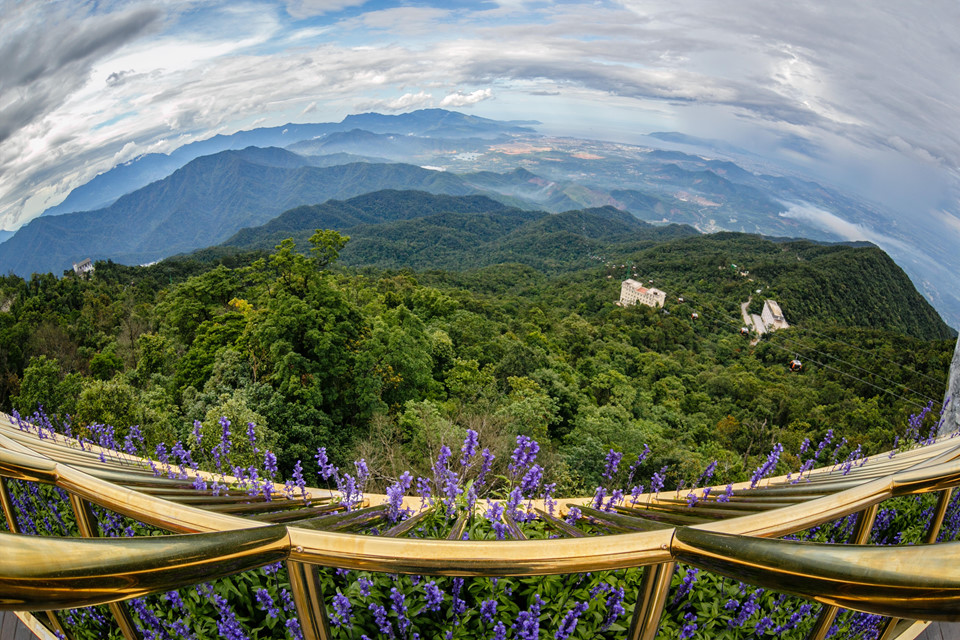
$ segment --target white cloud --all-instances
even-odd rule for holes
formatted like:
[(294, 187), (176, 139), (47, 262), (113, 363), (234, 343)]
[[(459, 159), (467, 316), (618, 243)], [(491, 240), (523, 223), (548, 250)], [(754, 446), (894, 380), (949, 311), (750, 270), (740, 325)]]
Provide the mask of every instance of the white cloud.
[(846, 241), (867, 241), (887, 250), (895, 249), (902, 251), (910, 249), (905, 243), (891, 236), (860, 224), (852, 223), (831, 212), (825, 210), (808, 203), (784, 203), (788, 210), (778, 214), (783, 217), (801, 220), (832, 234)]
[(468, 94), (465, 94), (459, 91), (449, 94), (442, 99), (438, 105), (442, 108), (456, 108), (475, 104), (493, 97), (492, 89), (486, 88), (484, 89), (479, 89)]
[(340, 11), (346, 8), (361, 6), (367, 2), (367, 0), (288, 0), (286, 3), (286, 9), (290, 16), (298, 20)]
[(397, 112), (426, 107), (432, 104), (432, 94), (421, 91), (417, 93), (407, 93), (397, 98), (390, 100), (375, 100), (362, 102), (357, 104), (357, 109), (361, 111), (368, 111), (375, 110)]

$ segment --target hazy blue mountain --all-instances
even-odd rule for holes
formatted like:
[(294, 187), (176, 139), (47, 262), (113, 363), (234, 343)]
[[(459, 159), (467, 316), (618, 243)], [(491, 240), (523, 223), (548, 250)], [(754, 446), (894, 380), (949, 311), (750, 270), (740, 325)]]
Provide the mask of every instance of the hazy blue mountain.
[(518, 168), (511, 172), (501, 173), (487, 171), (464, 174), (464, 179), (475, 187), (513, 198), (517, 198), (531, 202), (548, 211), (563, 211), (576, 208), (584, 204), (573, 199), (565, 191), (565, 185), (538, 176), (523, 168)]
[(376, 113), (366, 113), (347, 116), (340, 124), (346, 129), (361, 129), (376, 133), (391, 133), (446, 138), (467, 138), (471, 137), (496, 138), (505, 133), (519, 134), (523, 133), (530, 134), (535, 132), (529, 125), (540, 124), (535, 120), (513, 121), (499, 121), (441, 109), (423, 109), (408, 113), (395, 115), (384, 115)]
[(490, 141), (479, 138), (442, 138), (390, 133), (376, 133), (361, 129), (355, 129), (347, 132), (334, 132), (318, 138), (301, 141), (285, 147), (289, 150), (306, 155), (326, 155), (336, 153), (346, 153), (364, 155), (374, 155), (385, 158), (410, 162), (419, 159), (430, 161), (438, 154), (473, 152), (484, 150)]
[(250, 146), (267, 147), (284, 147), (335, 132), (361, 128), (373, 133), (396, 133), (412, 136), (495, 138), (505, 133), (533, 133), (527, 125), (534, 122), (503, 122), (440, 109), (428, 109), (397, 115), (384, 115), (371, 113), (349, 116), (339, 123), (293, 124), (242, 131), (229, 135), (220, 135), (185, 145), (168, 154), (147, 154), (113, 168), (72, 191), (63, 202), (46, 210), (43, 215), (56, 215), (77, 211), (87, 211), (109, 206), (121, 196), (169, 175), (195, 158), (228, 150), (242, 149)]
[(49, 271), (58, 272), (87, 257), (137, 264), (219, 243), (245, 227), (261, 225), (286, 210), (304, 203), (323, 202), (333, 198), (345, 198), (377, 190), (416, 188), (424, 191), (465, 195), (477, 192), (455, 174), (426, 170), (412, 165), (357, 163), (327, 167), (308, 166), (308, 159), (282, 149), (252, 149), (228, 151), (195, 159), (168, 177), (127, 195), (105, 209), (34, 219), (0, 247), (0, 272), (12, 271), (20, 275)]

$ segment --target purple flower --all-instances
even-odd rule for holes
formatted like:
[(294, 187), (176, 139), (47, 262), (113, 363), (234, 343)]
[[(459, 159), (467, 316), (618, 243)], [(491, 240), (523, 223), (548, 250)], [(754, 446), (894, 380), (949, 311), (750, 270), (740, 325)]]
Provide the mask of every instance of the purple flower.
[(609, 497), (605, 506), (604, 505), (604, 510), (608, 512), (612, 511), (616, 505), (618, 505), (623, 499), (623, 492), (619, 489), (614, 489)]
[(553, 493), (556, 489), (557, 483), (549, 483), (544, 486), (543, 498), (545, 507), (548, 514), (553, 515), (556, 507), (556, 502), (553, 498)]
[(279, 615), (279, 608), (275, 606), (274, 602), (268, 591), (265, 589), (261, 588), (257, 590), (255, 597), (259, 607), (263, 611), (267, 613), (268, 618), (277, 618)]
[(544, 603), (538, 594), (535, 593), (533, 602), (527, 610), (519, 613), (512, 627), (515, 631), (517, 640), (537, 640), (539, 635), (539, 619), (541, 607)]
[(267, 450), (264, 457), (264, 469), (272, 480), (276, 476), (277, 470), (277, 460), (275, 454)]
[(777, 443), (769, 455), (766, 461), (759, 467), (755, 471), (751, 479), (751, 488), (755, 488), (759, 481), (774, 471), (779, 461), (779, 457), (783, 450), (783, 444)]
[(814, 459), (818, 459), (820, 455), (824, 448), (830, 444), (833, 438), (834, 434), (833, 429), (829, 429), (825, 435), (823, 440), (819, 444), (817, 449), (814, 455)]
[[(398, 481), (389, 486), (386, 490), (386, 494), (388, 499), (388, 510), (387, 515), (391, 523), (396, 523), (406, 511), (402, 509), (405, 490), (403, 484)], [(405, 472), (405, 473), (409, 479), (409, 473)]]
[(302, 463), (298, 459), (291, 474), (296, 487), (299, 488), (302, 499), (306, 502), (308, 498), (308, 495), (306, 491), (306, 483), (303, 474)]
[(466, 467), (471, 459), (475, 454), (478, 446), (478, 434), (475, 430), (469, 429), (461, 449), (461, 456), (460, 463), (461, 467)]
[(644, 443), (644, 449), (638, 456), (636, 460), (629, 468), (629, 473), (627, 483), (628, 486), (633, 480), (635, 472), (649, 455), (650, 449), (648, 445)]
[(493, 623), (496, 616), (497, 608), (497, 601), (493, 599), (489, 600), (485, 600), (481, 603), (480, 610), (480, 617), (487, 623)]
[(360, 577), (357, 581), (362, 597), (370, 597), (370, 588), (374, 585), (373, 581), (365, 577)]
[(466, 610), (466, 601), (460, 598), (464, 582), (463, 578), (458, 577), (453, 579), (452, 590), (452, 611), (455, 617), (458, 618), (464, 614)]
[(378, 626), (380, 632), (390, 638), (394, 638), (394, 635), (392, 627), (387, 617), (386, 609), (382, 606), (372, 602), (368, 607), (370, 611), (374, 614), (375, 621)]
[(325, 447), (321, 447), (317, 449), (317, 453), (315, 457), (318, 466), (319, 472), (323, 480), (328, 480), (331, 478), (336, 478), (338, 475), (338, 470), (334, 465), (330, 464), (328, 458)]
[(602, 477), (608, 482), (612, 481), (613, 477), (616, 473), (623, 454), (610, 449), (605, 461), (605, 469)]
[(355, 467), (357, 474), (357, 480), (360, 485), (364, 486), (370, 474), (365, 459), (361, 459), (354, 462)]
[(534, 463), (540, 448), (537, 442), (526, 436), (518, 435), (516, 440), (517, 446), (510, 457), (512, 461), (508, 468), (511, 474), (515, 477), (520, 475), (526, 468)]
[(285, 626), (290, 634), (294, 640), (303, 640), (303, 636), (301, 628), (298, 619), (294, 617), (291, 617), (285, 622)]
[(256, 444), (255, 423), (251, 422), (247, 422), (247, 437), (252, 449), (255, 454), (259, 452), (258, 448)]
[(410, 626), (410, 622), (407, 616), (407, 607), (404, 594), (395, 587), (392, 587), (390, 595), (391, 605), (391, 609), (397, 617), (397, 627), (401, 635), (405, 635)]
[(428, 504), (433, 504), (432, 495), (430, 484), (428, 478), (418, 477), (416, 481), (416, 492), (421, 496), (421, 503), (420, 507), (422, 508)]
[(694, 486), (698, 486), (706, 482), (711, 479), (714, 474), (718, 464), (717, 459), (711, 462), (700, 476)]
[(697, 616), (691, 612), (687, 612), (684, 617), (685, 624), (684, 625), (679, 636), (681, 640), (692, 638), (696, 632), (698, 625), (696, 624)]
[(754, 632), (756, 636), (761, 636), (765, 634), (766, 630), (774, 626), (773, 622), (769, 616), (765, 616), (757, 622)]
[(514, 520), (521, 521), (525, 518), (525, 514), (517, 508), (523, 499), (523, 497), (520, 487), (514, 487), (509, 494), (506, 506), (506, 513), (510, 515)]
[(760, 607), (756, 603), (757, 598), (764, 593), (764, 589), (758, 589), (749, 595), (747, 599), (742, 605), (736, 618), (727, 621), (730, 627), (739, 628), (743, 626), (746, 622)]
[(227, 640), (247, 640), (247, 637), (234, 612), (225, 598), (218, 594), (214, 593), (212, 597), (220, 615), (217, 621), (217, 628), (220, 635)]
[(665, 474), (668, 468), (666, 465), (657, 472), (653, 474), (651, 481), (651, 493), (658, 494), (663, 489), (665, 481)]
[(543, 468), (539, 465), (533, 464), (521, 480), (521, 492), (526, 496), (532, 496), (537, 490), (541, 483), (543, 476)]
[(504, 509), (503, 505), (498, 501), (491, 501), (487, 499), (488, 508), (484, 515), (490, 524), (498, 540), (504, 540), (507, 528), (505, 524), (502, 520)]
[(182, 599), (179, 593), (175, 591), (170, 591), (164, 594), (163, 598), (175, 609), (180, 610), (184, 610), (184, 604)]
[(424, 609), (428, 611), (436, 612), (440, 610), (444, 598), (444, 594), (436, 585), (435, 581), (429, 581), (424, 586), (424, 595), (425, 605)]
[(588, 609), (588, 603), (584, 602), (578, 602), (565, 615), (561, 621), (558, 629), (555, 634), (555, 640), (566, 640), (575, 631), (579, 617)]
[(568, 524), (573, 525), (582, 517), (582, 513), (580, 509), (576, 507), (570, 507), (566, 518), (565, 519)]
[(691, 566), (687, 571), (680, 586), (678, 588), (673, 600), (674, 605), (684, 598), (689, 593), (697, 579), (699, 571), (700, 570)]
[(601, 631), (606, 631), (620, 616), (624, 614), (625, 610), (622, 604), (625, 594), (624, 587), (619, 587), (611, 590), (606, 600), (607, 614), (601, 626)]
[(605, 489), (601, 486), (597, 486), (595, 492), (592, 505), (594, 509), (601, 509), (603, 505), (603, 501), (606, 494)]
[(484, 448), (481, 454), (483, 461), (475, 482), (475, 486), (484, 486), (486, 475), (491, 471), (492, 463), (495, 457), (489, 450), (488, 448)]

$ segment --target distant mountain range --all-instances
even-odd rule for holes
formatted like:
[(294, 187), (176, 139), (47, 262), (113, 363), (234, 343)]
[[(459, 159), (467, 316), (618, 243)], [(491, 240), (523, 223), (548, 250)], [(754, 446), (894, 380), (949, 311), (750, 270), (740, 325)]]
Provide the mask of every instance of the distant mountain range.
[[(295, 124), (241, 131), (231, 135), (219, 135), (183, 146), (168, 154), (147, 154), (113, 168), (72, 191), (63, 202), (46, 210), (42, 215), (58, 215), (71, 212), (86, 211), (107, 207), (120, 197), (167, 176), (196, 158), (229, 150), (243, 149), (251, 146), (264, 147), (285, 147), (299, 143), (306, 145), (318, 145), (326, 136), (359, 130), (369, 135), (384, 134), (398, 134), (406, 137), (491, 139), (507, 134), (532, 133), (531, 125), (537, 122), (504, 122), (437, 109), (426, 109), (398, 115), (384, 115), (373, 113), (350, 115), (339, 123)], [(338, 152), (334, 138), (330, 149), (323, 151), (325, 155)], [(386, 159), (383, 154), (373, 153), (379, 158)]]
[[(532, 128), (533, 122), (502, 122), (436, 109), (389, 116), (371, 113), (349, 116), (339, 123), (297, 124), (240, 132), (187, 145), (167, 155), (152, 154), (118, 166), (74, 190), (62, 204), (52, 208), (0, 244), (0, 272), (11, 271), (26, 276), (35, 271), (57, 273), (84, 257), (136, 264), (224, 242), (243, 228), (260, 226), (290, 208), (320, 204), (331, 198), (343, 199), (383, 189), (413, 189), (452, 195), (482, 194), (516, 209), (558, 212), (613, 206), (651, 224), (687, 224), (701, 232), (735, 231), (836, 242), (852, 237), (870, 237), (882, 244), (954, 326), (960, 326), (960, 296), (953, 283), (960, 270), (960, 253), (925, 241), (921, 225), (901, 225), (880, 206), (854, 199), (812, 182), (751, 172), (732, 162), (669, 149), (541, 136)], [(663, 132), (648, 139), (689, 149), (711, 142)], [(869, 234), (848, 235), (856, 229), (869, 230)]]

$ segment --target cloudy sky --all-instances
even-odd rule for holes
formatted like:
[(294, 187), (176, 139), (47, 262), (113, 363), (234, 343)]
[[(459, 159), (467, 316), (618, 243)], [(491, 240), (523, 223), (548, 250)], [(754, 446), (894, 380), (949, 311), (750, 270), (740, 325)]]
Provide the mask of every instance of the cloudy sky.
[(166, 152), (193, 140), (263, 125), (334, 121), (360, 111), (400, 112), (425, 107), (445, 107), (489, 117), (541, 120), (545, 131), (619, 140), (654, 131), (675, 131), (725, 141), (760, 155), (772, 166), (799, 172), (872, 198), (908, 215), (933, 216), (960, 241), (957, 201), (960, 157), (960, 41), (952, 32), (960, 22), (960, 4), (952, 0), (793, 1), (637, 0), (582, 2), (486, 1), (291, 0), (43, 2), (0, 0), (0, 228), (15, 229), (61, 199), (74, 187), (116, 164), (147, 152)]

